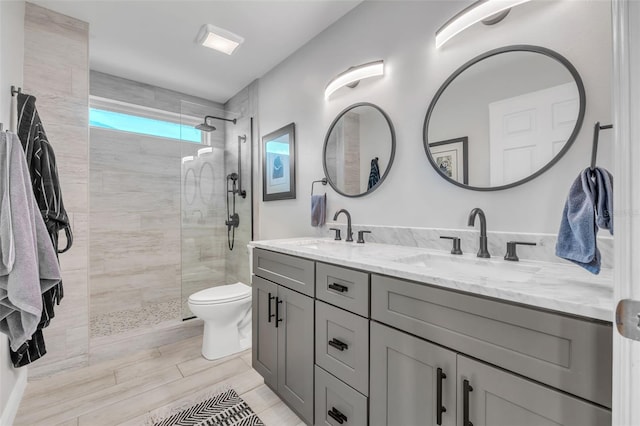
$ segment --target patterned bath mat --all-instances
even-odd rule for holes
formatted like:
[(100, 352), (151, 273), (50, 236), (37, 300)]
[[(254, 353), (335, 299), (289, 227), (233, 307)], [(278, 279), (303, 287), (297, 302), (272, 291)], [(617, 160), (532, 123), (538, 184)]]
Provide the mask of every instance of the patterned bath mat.
[(201, 401), (161, 419), (154, 419), (152, 425), (157, 426), (264, 426), (264, 424), (242, 398), (232, 389), (228, 389)]

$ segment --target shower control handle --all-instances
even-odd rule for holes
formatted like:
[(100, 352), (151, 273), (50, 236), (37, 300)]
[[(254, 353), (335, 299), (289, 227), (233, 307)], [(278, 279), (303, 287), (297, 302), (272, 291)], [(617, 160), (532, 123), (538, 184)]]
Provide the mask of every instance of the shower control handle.
[(283, 302), (280, 298), (276, 296), (275, 299), (276, 304), (275, 307), (276, 307), (275, 312), (275, 327), (278, 328), (278, 324), (283, 321), (280, 317), (279, 307)]
[(269, 291), (268, 296), (268, 323), (271, 323), (271, 319), (276, 316), (274, 315), (276, 314), (272, 314), (272, 308), (271, 301), (277, 297), (273, 296), (272, 295)]

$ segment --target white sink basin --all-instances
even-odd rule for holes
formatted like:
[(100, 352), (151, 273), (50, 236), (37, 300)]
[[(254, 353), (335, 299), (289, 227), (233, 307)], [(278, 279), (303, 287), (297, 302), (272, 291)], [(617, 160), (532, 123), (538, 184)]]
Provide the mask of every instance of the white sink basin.
[(499, 260), (483, 259), (475, 257), (425, 253), (402, 258), (394, 259), (394, 262), (406, 265), (415, 266), (430, 270), (437, 270), (444, 273), (450, 272), (456, 275), (461, 275), (485, 278), (489, 280), (496, 280), (518, 282), (525, 282), (530, 280), (534, 274), (540, 270), (540, 267)]

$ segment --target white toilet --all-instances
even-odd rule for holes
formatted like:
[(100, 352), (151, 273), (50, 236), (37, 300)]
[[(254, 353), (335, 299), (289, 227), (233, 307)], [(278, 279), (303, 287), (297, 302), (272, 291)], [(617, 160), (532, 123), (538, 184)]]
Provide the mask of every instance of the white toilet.
[(192, 294), (188, 300), (188, 306), (193, 314), (204, 321), (204, 330), (202, 354), (206, 359), (213, 360), (237, 353), (251, 347), (251, 288), (243, 283), (238, 283), (213, 287)]

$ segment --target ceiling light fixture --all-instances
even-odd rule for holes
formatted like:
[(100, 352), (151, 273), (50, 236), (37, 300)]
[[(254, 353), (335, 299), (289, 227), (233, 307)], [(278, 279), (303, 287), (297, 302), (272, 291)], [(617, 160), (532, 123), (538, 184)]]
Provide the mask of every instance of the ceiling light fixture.
[(436, 48), (442, 47), (447, 41), (467, 28), (478, 22), (482, 21), (489, 25), (499, 22), (508, 14), (509, 9), (523, 3), (531, 0), (479, 0), (457, 14), (444, 24), (436, 33), (435, 40)]
[(210, 24), (206, 24), (201, 27), (197, 37), (197, 42), (203, 46), (217, 50), (226, 54), (231, 55), (239, 45), (244, 42), (244, 38), (231, 32)]
[(352, 67), (342, 73), (339, 74), (331, 80), (325, 89), (325, 99), (329, 99), (330, 95), (343, 86), (356, 87), (360, 80), (371, 77), (380, 76), (384, 75), (384, 61), (381, 60), (376, 61)]

